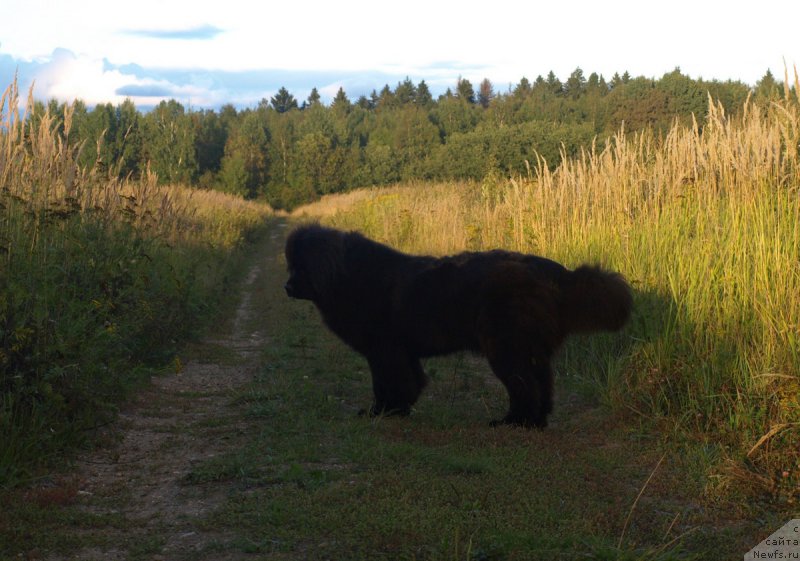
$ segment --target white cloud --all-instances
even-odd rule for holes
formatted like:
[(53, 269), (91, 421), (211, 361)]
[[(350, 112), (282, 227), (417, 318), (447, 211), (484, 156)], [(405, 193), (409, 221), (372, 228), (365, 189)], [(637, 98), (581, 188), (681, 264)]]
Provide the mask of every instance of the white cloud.
[(77, 56), (67, 51), (61, 50), (55, 52), (53, 57), (42, 66), (36, 77), (36, 92), (38, 96), (47, 98), (68, 99), (77, 97), (90, 104), (107, 101), (116, 101), (117, 95), (115, 90), (129, 83), (131, 77), (127, 77), (116, 70), (104, 70), (103, 60), (98, 60), (85, 56)]
[[(54, 98), (61, 101), (80, 99), (89, 105), (109, 102), (116, 105), (129, 98), (139, 105), (150, 106), (171, 98), (204, 106), (220, 103), (207, 89), (191, 85), (177, 85), (165, 79), (143, 78), (122, 71), (108, 65), (106, 61), (85, 55), (77, 55), (64, 49), (58, 49), (49, 57), (39, 57), (32, 76), (35, 83), (34, 94), (38, 99), (49, 99)], [(21, 84), (22, 88), (27, 88), (29, 84)]]
[[(144, 86), (172, 88), (176, 98), (199, 104), (248, 103), (256, 96), (274, 91), (273, 85), (204, 85), (197, 81), (153, 83), (118, 69), (133, 63), (154, 72), (194, 69), (199, 73), (293, 72), (297, 75), (338, 74), (312, 85), (343, 84), (351, 99), (360, 93), (347, 89), (359, 75), (362, 83), (376, 77), (371, 88), (380, 89), (385, 82), (379, 76), (408, 76), (416, 82), (424, 78), (431, 87), (452, 85), (458, 75), (477, 83), (486, 76), (499, 90), (525, 76), (531, 79), (552, 69), (563, 80), (577, 67), (609, 77), (617, 71), (656, 78), (678, 66), (690, 76), (756, 82), (768, 68), (782, 76), (782, 56), (791, 66), (798, 58), (795, 26), (800, 17), (800, 2), (761, 0), (756, 10), (693, 0), (642, 2), (638, 0), (575, 0), (567, 4), (497, 0), (489, 4), (472, 0), (409, 0), (396, 6), (380, 5), (371, 0), (307, 0), (299, 4), (227, 0), (223, 9), (210, 0), (139, 0), (134, 10), (130, 4), (93, 0), (54, 2), (50, 0), (7, 0), (3, 10), (15, 17), (0, 18), (1, 51), (28, 61), (47, 61), (47, 95), (84, 98), (88, 101), (119, 101), (121, 88), (145, 93)], [(50, 53), (61, 47), (78, 54), (72, 60), (50, 61)], [(281, 75), (287, 88), (292, 78)]]

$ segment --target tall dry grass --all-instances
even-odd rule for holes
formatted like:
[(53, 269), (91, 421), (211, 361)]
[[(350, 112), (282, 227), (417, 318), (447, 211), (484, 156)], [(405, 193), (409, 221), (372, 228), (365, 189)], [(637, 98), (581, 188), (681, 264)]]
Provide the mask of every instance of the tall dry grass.
[(593, 339), (568, 347), (562, 371), (595, 380), (609, 403), (704, 441), (716, 461), (736, 459), (736, 471), (754, 476), (750, 480), (764, 482), (775, 495), (796, 498), (800, 481), (800, 237), (800, 113), (788, 100), (763, 109), (749, 102), (738, 116), (727, 116), (720, 105), (711, 101), (706, 122), (686, 126), (676, 123), (663, 139), (649, 132), (615, 135), (601, 152), (592, 147), (550, 171), (546, 165), (533, 165), (528, 176), (506, 180), (489, 177), (483, 183), (401, 186), (353, 196), (353, 204), (329, 214), (330, 203), (324, 200), (299, 211), (336, 226), (357, 229), (405, 250), (443, 254), (468, 249), (506, 248), (545, 255), (573, 266), (583, 262), (599, 262), (623, 272), (636, 288), (636, 315), (621, 339)]
[[(19, 110), (20, 95), (14, 82), (0, 97), (0, 186), (3, 196), (13, 199), (25, 207), (25, 211), (50, 222), (77, 214), (106, 222), (107, 226), (123, 222), (152, 237), (159, 237), (175, 243), (200, 243), (230, 248), (241, 241), (243, 231), (260, 223), (272, 213), (268, 206), (214, 191), (204, 191), (177, 185), (158, 185), (157, 178), (148, 168), (141, 179), (119, 179), (95, 168), (83, 169), (77, 164), (83, 145), (69, 145), (66, 141), (72, 128), (73, 106), (65, 107), (63, 122), (59, 124), (48, 111), (34, 119)], [(33, 107), (33, 93), (31, 89), (26, 107)], [(60, 124), (62, 132), (56, 133)]]
[(218, 193), (200, 192), (179, 186), (161, 187), (150, 172), (140, 179), (117, 180), (96, 168), (84, 169), (77, 164), (82, 147), (68, 144), (74, 108), (68, 107), (60, 124), (47, 112), (41, 115), (20, 114), (18, 87), (13, 83), (0, 98), (0, 435), (0, 486), (14, 483), (90, 434), (86, 429), (105, 419), (128, 389), (148, 370), (168, 362), (178, 342), (198, 332), (226, 291), (236, 261), (237, 249), (264, 224), (271, 212), (269, 207)]

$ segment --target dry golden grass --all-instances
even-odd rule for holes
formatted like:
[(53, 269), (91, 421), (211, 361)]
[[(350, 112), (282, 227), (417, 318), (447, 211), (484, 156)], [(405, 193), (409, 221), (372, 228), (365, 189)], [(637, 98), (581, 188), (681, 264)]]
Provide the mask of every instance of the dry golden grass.
[(800, 116), (796, 105), (788, 100), (765, 109), (749, 103), (733, 118), (711, 100), (707, 120), (687, 127), (676, 123), (663, 139), (649, 132), (615, 135), (601, 152), (592, 148), (552, 170), (538, 162), (528, 176), (508, 179), (487, 178), (482, 184), (413, 185), (349, 194), (347, 199), (328, 199), (302, 209), (305, 215), (339, 227), (352, 228), (409, 251), (441, 253), (498, 247), (546, 255), (572, 266), (589, 260), (623, 271), (637, 290), (637, 314), (627, 332), (629, 343), (623, 360), (600, 355), (601, 372), (585, 373), (596, 376), (608, 400), (622, 408), (630, 408), (651, 419), (660, 419), (711, 442), (723, 456), (740, 458), (776, 426), (787, 427), (749, 457), (766, 478), (780, 473), (782, 489), (800, 486), (800, 424), (800, 153)]
[[(208, 244), (229, 247), (239, 242), (245, 230), (262, 221), (273, 213), (267, 205), (212, 191), (202, 191), (179, 185), (162, 186), (148, 169), (141, 179), (120, 179), (102, 174), (97, 168), (83, 169), (77, 164), (82, 146), (70, 146), (65, 140), (71, 131), (74, 106), (66, 106), (62, 133), (55, 132), (59, 124), (48, 111), (35, 122), (26, 115), (19, 116), (19, 93), (15, 82), (5, 90), (0, 99), (0, 181), (3, 195), (23, 204), (15, 208), (17, 213), (22, 208), (44, 219), (64, 218), (74, 214), (91, 213), (94, 219), (105, 220), (109, 226), (120, 221), (133, 225), (138, 231), (175, 242)], [(19, 222), (8, 217), (7, 228)], [(33, 107), (32, 90), (27, 106)], [(8, 231), (6, 238), (13, 238)]]

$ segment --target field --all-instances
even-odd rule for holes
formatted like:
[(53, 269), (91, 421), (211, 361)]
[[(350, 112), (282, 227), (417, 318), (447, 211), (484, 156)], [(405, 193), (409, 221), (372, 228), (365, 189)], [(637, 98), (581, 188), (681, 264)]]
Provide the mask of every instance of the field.
[[(4, 364), (4, 415), (16, 445), (4, 448), (8, 484), (0, 496), (0, 556), (65, 559), (734, 559), (798, 513), (800, 480), (800, 114), (795, 104), (749, 105), (734, 118), (712, 103), (708, 120), (690, 125), (676, 123), (665, 137), (619, 132), (602, 151), (589, 149), (553, 169), (532, 161), (526, 177), (489, 176), (477, 183), (421, 183), (358, 191), (322, 199), (280, 219), (260, 205), (209, 193), (158, 187), (152, 181), (109, 183), (62, 164), (72, 159), (53, 133), (5, 163), (4, 242), (8, 240), (4, 348), (15, 352)], [(409, 252), (440, 254), (499, 247), (545, 255), (571, 266), (594, 261), (623, 272), (635, 288), (635, 316), (619, 335), (575, 338), (561, 351), (557, 366), (555, 413), (545, 431), (487, 426), (505, 407), (505, 393), (484, 362), (467, 354), (426, 361), (432, 382), (409, 419), (357, 417), (371, 397), (366, 363), (324, 330), (312, 305), (285, 298), (282, 244), (291, 225), (310, 220), (359, 231)], [(80, 431), (82, 411), (112, 412), (124, 394), (122, 420), (100, 431), (65, 470), (44, 470), (32, 460), (43, 449), (33, 424), (15, 422), (19, 411), (45, 428), (52, 420), (36, 408), (51, 404)], [(53, 303), (95, 268), (103, 274), (85, 281), (100, 292), (72, 299), (87, 327), (57, 330), (66, 313)], [(164, 373), (149, 384), (126, 382), (105, 391), (109, 370), (131, 373), (148, 364), (161, 364)], [(201, 302), (220, 301), (213, 313), (171, 314), (176, 290), (191, 311)], [(96, 348), (125, 349), (126, 371), (103, 362)], [(180, 346), (187, 317), (196, 318), (203, 339)], [(27, 280), (41, 278), (40, 297), (29, 305)], [(0, 153), (13, 154), (24, 141), (6, 135)], [(63, 332), (76, 333), (92, 345), (68, 347)], [(149, 295), (151, 285), (166, 285), (170, 291)], [(245, 251), (249, 231), (263, 232)], [(125, 250), (98, 254), (105, 243)], [(62, 458), (63, 448), (51, 444), (49, 453)], [(180, 289), (200, 286), (191, 298)], [(227, 261), (231, 247), (243, 258)]]
[(594, 338), (571, 345), (564, 354), (562, 374), (581, 381), (615, 411), (626, 411), (666, 435), (675, 435), (702, 444), (712, 472), (719, 474), (708, 485), (767, 493), (789, 505), (796, 505), (800, 483), (800, 302), (800, 173), (797, 148), (800, 137), (797, 107), (776, 105), (768, 113), (748, 105), (740, 118), (730, 118), (714, 104), (706, 122), (689, 127), (676, 124), (662, 141), (647, 133), (615, 136), (601, 153), (587, 149), (580, 158), (566, 161), (552, 172), (540, 164), (526, 177), (511, 179), (490, 176), (479, 184), (408, 185), (379, 191), (362, 191), (308, 205), (295, 213), (339, 227), (356, 229), (406, 251), (442, 254), (499, 247), (543, 255), (572, 266), (595, 261), (624, 273), (636, 289), (636, 312), (622, 338)]
[(488, 421), (505, 411), (505, 393), (484, 362), (466, 354), (425, 363), (432, 382), (409, 419), (359, 417), (356, 412), (371, 401), (367, 364), (324, 329), (313, 306), (284, 297), (281, 246), (288, 226), (278, 221), (260, 244), (236, 311), (231, 310), (205, 340), (185, 347), (180, 355), (181, 371), (158, 377), (125, 405), (119, 425), (104, 431), (98, 447), (79, 454), (70, 468), (0, 497), (9, 507), (0, 517), (0, 534), (6, 537), (4, 556), (26, 555), (46, 559), (426, 559), (430, 560), (521, 559), (735, 559), (791, 516), (766, 496), (741, 499), (706, 493), (708, 479), (702, 451), (669, 439), (640, 420), (602, 404), (592, 387), (571, 376), (559, 376), (555, 412), (546, 431), (490, 426)]

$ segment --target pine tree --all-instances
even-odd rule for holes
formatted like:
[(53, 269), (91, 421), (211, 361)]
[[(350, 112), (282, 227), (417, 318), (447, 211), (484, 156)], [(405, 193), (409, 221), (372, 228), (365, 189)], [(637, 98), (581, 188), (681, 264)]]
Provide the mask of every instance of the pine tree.
[(331, 108), (337, 111), (345, 112), (349, 112), (351, 108), (351, 103), (349, 99), (344, 91), (342, 87), (340, 87), (337, 92), (337, 93), (332, 102)]
[(271, 97), (270, 102), (271, 106), (279, 113), (284, 113), (292, 109), (297, 109), (298, 105), (297, 101), (294, 97), (285, 87), (281, 87), (275, 96)]
[(763, 77), (755, 84), (755, 95), (766, 100), (776, 100), (781, 97), (782, 84), (779, 83), (769, 69), (768, 69)]
[(532, 86), (529, 80), (524, 76), (520, 81), (514, 88), (512, 92), (515, 96), (522, 97), (526, 97), (530, 94), (532, 90)]
[(316, 87), (313, 87), (307, 99), (307, 106), (313, 106), (319, 104), (321, 97)]
[(365, 110), (369, 110), (373, 109), (372, 103), (371, 103), (370, 99), (365, 96), (366, 95), (361, 95), (356, 102), (357, 106)]
[(430, 106), (433, 102), (433, 98), (429, 88), (425, 81), (423, 79), (417, 87), (416, 98), (416, 102), (418, 106), (425, 107)]
[(388, 84), (386, 84), (382, 89), (379, 95), (378, 100), (376, 107), (383, 109), (394, 107), (396, 104), (394, 93), (393, 93)]
[(546, 82), (551, 92), (557, 94), (561, 94), (563, 91), (563, 86), (560, 80), (556, 76), (552, 70), (548, 74)]
[(413, 83), (407, 76), (403, 82), (399, 82), (394, 92), (395, 99), (399, 105), (403, 105), (412, 103), (415, 101), (417, 92)]
[(571, 74), (566, 83), (564, 89), (566, 94), (570, 96), (572, 99), (576, 99), (584, 93), (586, 85), (586, 81), (582, 69), (576, 68)]
[(474, 89), (472, 85), (468, 79), (459, 78), (457, 84), (457, 97), (462, 100), (470, 104), (474, 104), (476, 100), (475, 101), (475, 96)]

